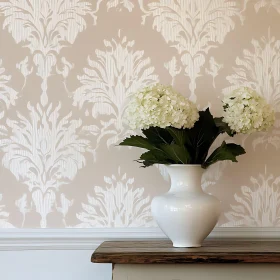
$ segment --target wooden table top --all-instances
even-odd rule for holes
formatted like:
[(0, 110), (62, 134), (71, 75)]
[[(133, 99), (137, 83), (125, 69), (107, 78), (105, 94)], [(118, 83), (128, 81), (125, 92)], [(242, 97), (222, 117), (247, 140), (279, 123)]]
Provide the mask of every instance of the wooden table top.
[(92, 262), (97, 263), (130, 264), (163, 264), (186, 263), (280, 263), (280, 241), (233, 241), (225, 240), (221, 241), (215, 240), (208, 240), (203, 243), (203, 247), (199, 248), (173, 248), (171, 242), (163, 240), (155, 241), (140, 241), (110, 241), (102, 243), (95, 251), (92, 256)]

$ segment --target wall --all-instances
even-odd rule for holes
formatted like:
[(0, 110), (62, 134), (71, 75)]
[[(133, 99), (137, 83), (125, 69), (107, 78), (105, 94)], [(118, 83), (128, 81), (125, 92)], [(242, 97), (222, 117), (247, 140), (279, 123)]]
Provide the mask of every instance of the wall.
[[(129, 96), (139, 88), (158, 82), (172, 85), (184, 95), (195, 101), (200, 108), (210, 106), (216, 116), (221, 112), (220, 97), (243, 84), (254, 88), (279, 111), (280, 65), (280, 36), (278, 31), (280, 8), (280, 1), (264, 0), (231, 1), (217, 0), (140, 1), (134, 0), (119, 1), (39, 0), (12, 0), (0, 2), (0, 59), (0, 111), (1, 201), (0, 226), (21, 228), (100, 227), (130, 227), (153, 226), (149, 205), (153, 196), (168, 190), (168, 185), (156, 167), (142, 170), (135, 161), (141, 152), (137, 149), (119, 148), (114, 145), (132, 132), (121, 123)], [(205, 189), (223, 201), (224, 211), (218, 226), (279, 226), (280, 199), (278, 158), (280, 141), (279, 134), (279, 119), (268, 134), (262, 133), (236, 138), (236, 142), (245, 145), (247, 154), (241, 157), (238, 165), (222, 161), (206, 172), (203, 183)]]
[(0, 252), (1, 274), (5, 280), (28, 279), (33, 280), (37, 279), (44, 280), (54, 279), (55, 280), (74, 280), (78, 279), (89, 280), (111, 280), (111, 265), (96, 264), (92, 264), (88, 261), (92, 252), (90, 251), (62, 251), (64, 250), (56, 251), (38, 251), (20, 251)]
[[(30, 279), (34, 279), (72, 280), (76, 279), (109, 280), (113, 278), (111, 276), (112, 268), (111, 264), (94, 264), (90, 263), (90, 256), (97, 246), (104, 240), (137, 239), (158, 239), (166, 238), (159, 228), (145, 227), (137, 228), (118, 228), (72, 229), (2, 229), (0, 233), (0, 263), (1, 277), (6, 280)], [(233, 240), (240, 239), (261, 240), (265, 239), (274, 240), (280, 240), (280, 234), (278, 228), (240, 228), (218, 227), (210, 234), (210, 238), (227, 239)], [(252, 275), (256, 269), (252, 265)], [(201, 272), (206, 274), (206, 271)]]
[[(280, 89), (280, 1), (276, 0), (148, 0), (0, 0), (0, 96), (0, 227), (6, 241), (5, 228), (13, 228), (16, 233), (23, 234), (18, 228), (88, 228), (151, 227), (155, 226), (150, 213), (150, 202), (152, 197), (167, 190), (169, 183), (156, 167), (142, 170), (134, 160), (140, 155), (140, 150), (115, 147), (117, 143), (132, 132), (121, 123), (129, 96), (141, 87), (159, 82), (172, 85), (185, 96), (195, 101), (200, 108), (210, 107), (217, 117), (221, 112), (221, 99), (227, 92), (244, 85), (254, 88), (279, 112)], [(275, 126), (268, 134), (261, 133), (233, 139), (245, 146), (247, 154), (240, 157), (238, 165), (225, 162), (214, 165), (204, 174), (203, 185), (206, 191), (215, 195), (223, 202), (224, 212), (217, 226), (224, 227), (278, 227), (280, 223), (280, 177), (278, 163), (280, 142), (279, 119), (278, 115)], [(17, 269), (30, 279), (33, 272), (27, 270), (28, 262), (40, 261), (64, 264), (65, 257), (70, 256), (62, 267), (73, 267), (73, 275), (99, 268), (85, 264), (86, 253), (56, 253), (26, 251), (25, 253), (1, 252), (0, 256), (1, 270), (6, 279), (18, 279), (13, 268)], [(48, 268), (42, 266), (35, 271), (48, 275)], [(25, 271), (18, 260), (22, 256), (25, 261)], [(103, 280), (103, 274), (96, 271), (97, 279)], [(71, 279), (64, 270), (65, 279)], [(82, 273), (80, 278), (87, 279)]]

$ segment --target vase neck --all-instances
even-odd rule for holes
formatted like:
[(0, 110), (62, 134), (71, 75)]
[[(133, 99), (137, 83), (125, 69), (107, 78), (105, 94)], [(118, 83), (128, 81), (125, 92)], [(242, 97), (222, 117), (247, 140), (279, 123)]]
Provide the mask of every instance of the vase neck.
[(173, 192), (183, 191), (198, 192), (203, 192), (202, 188), (201, 187), (201, 180), (203, 172), (203, 170), (200, 165), (168, 165), (167, 168), (169, 174), (171, 179), (171, 186), (170, 191)]

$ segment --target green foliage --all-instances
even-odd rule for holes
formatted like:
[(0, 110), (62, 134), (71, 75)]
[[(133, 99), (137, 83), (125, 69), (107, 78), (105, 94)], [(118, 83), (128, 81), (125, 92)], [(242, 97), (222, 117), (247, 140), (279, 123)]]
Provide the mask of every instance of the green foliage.
[(141, 136), (132, 136), (128, 138), (127, 138), (120, 143), (119, 145), (128, 146), (133, 146), (146, 149), (149, 150), (153, 150), (155, 148), (152, 143), (151, 140), (152, 139), (145, 138)]
[(199, 120), (195, 124), (193, 128), (186, 130), (186, 137), (188, 140), (186, 144), (189, 151), (193, 160), (192, 163), (197, 164), (203, 163), (207, 157), (208, 151), (211, 146), (220, 133), (218, 128), (215, 123), (214, 119), (208, 108), (204, 111), (199, 111)]
[(188, 152), (185, 146), (184, 145), (170, 144), (162, 144), (161, 146), (160, 144), (160, 149), (164, 151), (167, 157), (173, 161), (174, 161), (175, 164), (188, 164), (190, 161), (190, 157)]
[(219, 128), (219, 132), (222, 133), (226, 133), (230, 136), (232, 137), (233, 136), (237, 133), (233, 131), (232, 131), (228, 125), (227, 123), (223, 122), (222, 117), (218, 118), (214, 118), (215, 123), (218, 128)]
[(151, 128), (143, 130), (142, 131), (144, 135), (148, 138), (151, 143), (155, 145), (164, 143), (166, 144), (170, 144), (173, 142), (173, 138), (170, 134), (167, 129), (165, 129), (157, 127), (151, 127)]
[(144, 164), (143, 165), (145, 168), (154, 164), (160, 164), (158, 163), (165, 164), (175, 164), (175, 162), (166, 155), (165, 152), (164, 152), (160, 150), (152, 150), (142, 154), (139, 161)]
[(243, 147), (240, 147), (242, 146), (231, 143), (227, 144), (224, 140), (222, 144), (222, 145), (215, 150), (202, 165), (203, 168), (206, 168), (211, 165), (219, 161), (227, 160), (231, 160), (233, 162), (237, 162), (236, 156), (237, 157), (238, 156), (246, 153)]
[(226, 160), (230, 160), (236, 162), (236, 157), (245, 153), (245, 151), (241, 146), (234, 144), (228, 144), (224, 142), (207, 158), (209, 150), (213, 143), (220, 134), (225, 133), (233, 137), (234, 132), (230, 130), (227, 124), (223, 122), (222, 118), (213, 118), (208, 108), (204, 111), (200, 111), (199, 114), (200, 115), (199, 119), (191, 129), (179, 129), (172, 127), (163, 128), (155, 127), (151, 127), (142, 131), (144, 136), (132, 136), (119, 143), (123, 146), (133, 146), (146, 149), (148, 151), (142, 154), (138, 162), (142, 163), (144, 168), (156, 164), (200, 164), (204, 169), (219, 161)]

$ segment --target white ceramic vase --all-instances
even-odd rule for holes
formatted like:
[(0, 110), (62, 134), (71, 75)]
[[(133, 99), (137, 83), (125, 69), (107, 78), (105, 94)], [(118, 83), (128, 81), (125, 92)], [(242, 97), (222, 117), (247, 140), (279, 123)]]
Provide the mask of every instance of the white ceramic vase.
[(203, 241), (213, 229), (217, 223), (220, 213), (220, 201), (212, 195), (207, 194), (202, 190), (201, 181), (203, 170), (200, 165), (184, 165), (177, 164), (175, 165), (168, 165), (166, 166), (171, 179), (171, 187), (168, 192), (153, 199), (151, 207), (152, 209), (152, 213), (158, 225), (172, 242), (174, 247), (200, 247)]

